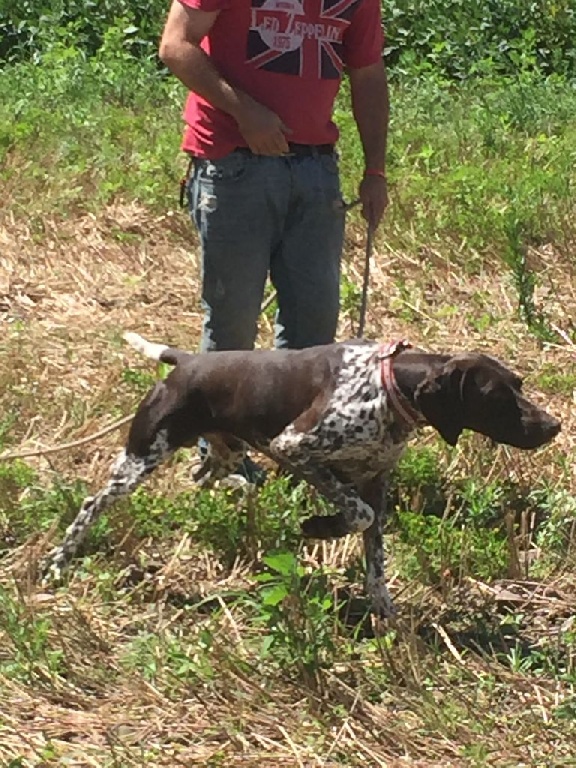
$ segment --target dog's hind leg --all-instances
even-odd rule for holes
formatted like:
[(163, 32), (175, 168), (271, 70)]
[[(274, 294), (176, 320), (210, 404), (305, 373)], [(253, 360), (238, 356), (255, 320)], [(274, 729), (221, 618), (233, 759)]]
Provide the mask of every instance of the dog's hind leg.
[(204, 436), (206, 440), (206, 452), (200, 463), (199, 467), (193, 472), (193, 479), (200, 487), (211, 487), (217, 480), (222, 480), (238, 470), (246, 454), (246, 447), (245, 443), (232, 435), (215, 433), (208, 433)]
[(50, 553), (42, 568), (42, 574), (44, 582), (60, 579), (63, 571), (68, 565), (86, 536), (89, 529), (110, 506), (119, 498), (131, 494), (155, 468), (165, 460), (174, 450), (168, 442), (166, 430), (159, 430), (146, 455), (136, 455), (123, 450), (114, 463), (110, 478), (105, 487), (94, 496), (85, 498), (80, 511), (66, 532), (63, 542)]

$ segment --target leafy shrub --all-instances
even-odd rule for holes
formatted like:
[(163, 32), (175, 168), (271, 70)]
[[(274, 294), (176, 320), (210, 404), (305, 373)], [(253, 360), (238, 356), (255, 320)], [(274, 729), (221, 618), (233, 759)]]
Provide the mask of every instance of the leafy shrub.
[(124, 22), (123, 27), (130, 53), (143, 57), (152, 57), (155, 53), (159, 34), (166, 14), (167, 4), (164, 0), (153, 0), (149, 3), (142, 0), (44, 0), (25, 0), (21, 2), (14, 0), (5, 0), (0, 9), (0, 61), (27, 59), (42, 52), (54, 37), (61, 37), (64, 30), (73, 31), (77, 47), (89, 56), (93, 55), (103, 46), (108, 28), (117, 27), (120, 20)]
[(576, 75), (576, 50), (573, 43), (576, 33), (576, 7), (573, 0), (537, 0), (530, 2), (523, 0), (388, 0), (383, 5), (383, 13), (387, 36), (387, 56), (391, 66), (410, 71), (419, 68), (436, 71), (449, 79), (464, 79), (471, 75), (496, 74), (513, 74), (522, 69), (540, 68), (546, 73)]
[[(576, 50), (573, 44), (576, 33), (576, 7), (573, 0), (537, 0), (529, 3), (524, 0), (387, 0), (381, 5), (387, 36), (387, 58), (391, 67), (406, 71), (433, 70), (447, 78), (463, 79), (471, 75), (514, 73), (520, 69), (540, 68), (546, 73), (576, 75)], [(125, 44), (131, 54), (139, 57), (154, 58), (167, 7), (165, 0), (116, 0), (87, 1), (73, 0), (23, 0), (5, 0), (0, 9), (0, 61), (20, 60), (39, 56), (57, 35), (61, 37), (65, 30), (74, 34), (76, 46), (87, 56), (93, 56), (104, 44), (108, 28), (121, 26), (125, 34)]]

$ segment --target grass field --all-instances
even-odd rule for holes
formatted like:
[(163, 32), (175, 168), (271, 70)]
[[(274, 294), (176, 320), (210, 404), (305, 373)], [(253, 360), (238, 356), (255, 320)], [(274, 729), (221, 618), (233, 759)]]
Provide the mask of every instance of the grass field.
[[(392, 79), (391, 206), (375, 244), (366, 336), (381, 339), (404, 337), (435, 352), (475, 348), (500, 356), (524, 376), (526, 390), (564, 422), (555, 443), (535, 453), (522, 453), (467, 434), (453, 450), (427, 430), (411, 443), (393, 482), (387, 538), (390, 587), (399, 609), (399, 620), (373, 625), (366, 615), (361, 589), (363, 569), (358, 538), (305, 547), (299, 538), (299, 520), (323, 502), (302, 486), (293, 488), (274, 474), (261, 492), (197, 491), (190, 478), (191, 454), (183, 453), (97, 527), (63, 587), (44, 589), (37, 584), (37, 565), (77, 512), (84, 494), (103, 482), (126, 428), (74, 448), (0, 463), (0, 764), (3, 768), (175, 766), (364, 766), (576, 766), (576, 474), (575, 469), (576, 319), (576, 92), (570, 82), (521, 72), (515, 79), (489, 78), (455, 86), (431, 76)], [(161, 371), (138, 357), (120, 341), (124, 329), (191, 348), (199, 339), (198, 250), (191, 223), (177, 205), (177, 186), (185, 164), (178, 151), (182, 90), (148, 65), (138, 65), (115, 49), (89, 60), (62, 45), (43, 68), (17, 64), (0, 79), (0, 322), (0, 453), (34, 452), (91, 435), (129, 413)], [(347, 226), (340, 338), (356, 333), (365, 237), (363, 222), (351, 215)], [(344, 95), (339, 108), (344, 194), (353, 198), (362, 163)], [(262, 314), (259, 344), (271, 345), (273, 304)]]

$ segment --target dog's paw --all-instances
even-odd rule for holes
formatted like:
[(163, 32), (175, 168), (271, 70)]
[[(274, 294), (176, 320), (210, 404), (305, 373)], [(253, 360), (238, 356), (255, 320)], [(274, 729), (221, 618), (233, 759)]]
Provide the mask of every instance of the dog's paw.
[(381, 620), (397, 618), (398, 612), (390, 595), (386, 587), (384, 587), (379, 589), (377, 593), (372, 593), (370, 601), (372, 615)]
[(390, 602), (386, 604), (376, 604), (372, 603), (371, 607), (371, 611), (374, 616), (378, 619), (383, 620), (395, 619), (398, 615), (398, 611), (393, 602)]
[(232, 473), (218, 481), (218, 487), (224, 489), (231, 490), (246, 489), (248, 486), (253, 487), (246, 477), (238, 473)]
[(350, 533), (343, 514), (339, 513), (331, 516), (313, 516), (307, 519), (302, 522), (302, 535), (306, 538), (312, 538), (324, 540), (334, 538), (340, 538)]

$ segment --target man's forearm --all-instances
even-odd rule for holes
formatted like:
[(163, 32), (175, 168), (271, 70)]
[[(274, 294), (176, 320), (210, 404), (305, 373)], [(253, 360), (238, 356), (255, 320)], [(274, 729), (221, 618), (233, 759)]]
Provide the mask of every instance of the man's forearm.
[(284, 155), (288, 150), (286, 135), (289, 131), (277, 114), (255, 100), (242, 90), (233, 86), (221, 74), (210, 58), (199, 45), (198, 41), (177, 37), (176, 39), (163, 41), (160, 48), (160, 58), (177, 78), (191, 91), (203, 98), (213, 106), (231, 115), (236, 121), (239, 131), (247, 145), (254, 153), (265, 155)]
[(198, 46), (189, 42), (182, 42), (178, 45), (171, 46), (167, 45), (160, 48), (160, 58), (170, 70), (183, 84), (189, 90), (199, 95), (211, 104), (238, 119), (243, 110), (251, 99), (245, 92), (232, 86), (219, 72), (208, 55)]
[(386, 71), (383, 61), (376, 64), (362, 69), (351, 70), (349, 74), (351, 90), (352, 108), (363, 148), (365, 159), (366, 169), (385, 171), (389, 114), (389, 97)]

